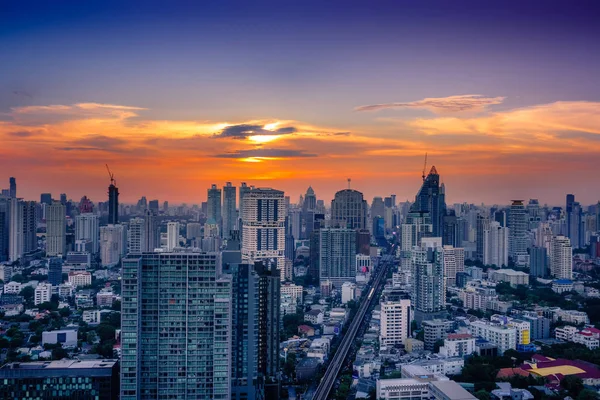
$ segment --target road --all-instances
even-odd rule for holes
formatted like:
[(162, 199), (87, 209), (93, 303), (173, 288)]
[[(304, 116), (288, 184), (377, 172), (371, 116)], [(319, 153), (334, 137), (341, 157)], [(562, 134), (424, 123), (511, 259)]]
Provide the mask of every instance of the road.
[(393, 253), (394, 247), (392, 250), (391, 255), (382, 257), (376, 276), (366, 297), (362, 301), (360, 306), (351, 324), (327, 369), (313, 396), (313, 400), (326, 400), (335, 382), (341, 368), (353, 343), (371, 302), (377, 297), (376, 294), (380, 285), (385, 283), (385, 278), (389, 267), (394, 261)]

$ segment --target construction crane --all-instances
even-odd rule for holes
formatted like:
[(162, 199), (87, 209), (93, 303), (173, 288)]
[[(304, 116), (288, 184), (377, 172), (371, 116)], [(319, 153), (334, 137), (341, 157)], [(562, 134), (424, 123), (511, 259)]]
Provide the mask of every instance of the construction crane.
[(424, 166), (422, 174), (422, 180), (425, 181), (426, 177), (427, 158), (427, 154), (426, 152), (425, 157)]
[(116, 185), (116, 180), (114, 179), (114, 175), (110, 170), (108, 165), (106, 163), (105, 165), (110, 178), (110, 181), (111, 185)]

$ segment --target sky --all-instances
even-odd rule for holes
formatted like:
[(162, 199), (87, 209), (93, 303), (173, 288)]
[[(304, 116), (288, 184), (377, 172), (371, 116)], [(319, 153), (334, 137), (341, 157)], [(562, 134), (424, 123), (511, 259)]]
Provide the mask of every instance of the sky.
[(0, 187), (8, 187), (9, 176), (16, 177), (20, 197), (38, 200), (40, 192), (63, 193), (76, 200), (85, 195), (96, 201), (104, 201), (109, 180), (105, 164), (114, 172), (123, 202), (134, 202), (142, 196), (178, 203), (200, 203), (212, 183), (222, 186), (228, 181), (283, 190), (295, 201), (310, 185), (327, 204), (350, 180), (352, 188), (362, 191), (369, 203), (373, 197), (396, 194), (399, 201), (413, 198), (418, 191), (426, 152), (428, 169), (434, 164), (446, 186), (447, 202), (506, 204), (512, 199), (538, 198), (542, 204), (563, 204), (567, 192), (585, 205), (600, 201), (600, 7), (595, 2), (513, 1), (224, 1), (189, 2), (127, 1), (45, 2), (4, 0), (0, 9)]

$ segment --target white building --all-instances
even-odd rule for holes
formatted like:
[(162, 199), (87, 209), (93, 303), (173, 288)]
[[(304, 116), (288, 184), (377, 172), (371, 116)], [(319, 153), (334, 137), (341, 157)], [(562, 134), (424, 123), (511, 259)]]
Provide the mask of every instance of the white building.
[(37, 305), (47, 302), (50, 302), (52, 294), (52, 285), (48, 283), (41, 283), (35, 288), (34, 293), (34, 304)]
[(552, 290), (555, 292), (560, 294), (565, 292), (569, 292), (573, 290), (573, 281), (572, 281), (568, 279), (557, 279), (552, 282)]
[(148, 250), (144, 250), (145, 236), (145, 219), (137, 217), (133, 218), (129, 221), (128, 238), (128, 248), (130, 253), (138, 254)]
[(82, 320), (87, 323), (90, 324), (99, 324), (101, 320), (101, 312), (98, 310), (84, 310), (82, 316)]
[(1, 279), (4, 283), (9, 282), (12, 276), (12, 274), (13, 270), (11, 266), (7, 265), (0, 265), (0, 281)]
[(408, 338), (410, 331), (410, 326), (411, 322), (410, 317), (410, 311), (411, 301), (408, 299), (402, 299), (397, 301), (384, 301), (380, 303), (381, 309), (381, 317), (380, 342), (381, 346), (392, 346), (402, 344)]
[(58, 286), (58, 294), (60, 298), (68, 297), (72, 296), (75, 288), (74, 287), (71, 283), (63, 283)]
[(77, 344), (77, 330), (56, 330), (58, 331), (42, 332), (42, 344), (54, 344), (61, 343), (64, 348), (75, 347)]
[(243, 207), (241, 211), (243, 227), (242, 242), (242, 258), (244, 262), (267, 261), (273, 260), (281, 272), (282, 278), (284, 278), (285, 259), (284, 255), (285, 247), (285, 220), (286, 214), (284, 192), (268, 188), (254, 188), (245, 192), (243, 200)]
[(573, 340), (574, 335), (578, 332), (577, 328), (573, 326), (562, 326), (564, 327), (559, 327), (555, 329), (555, 335), (556, 339), (564, 340), (565, 341), (572, 342)]
[(97, 254), (99, 250), (99, 219), (97, 215), (92, 213), (84, 213), (75, 217), (75, 240), (83, 240), (91, 242), (91, 254)]
[(318, 310), (310, 310), (304, 314), (304, 320), (313, 324), (314, 325), (322, 324), (323, 322), (324, 315), (322, 311)]
[(501, 227), (499, 222), (495, 221), (491, 221), (488, 227), (484, 230), (483, 237), (483, 261), (485, 265), (495, 265), (499, 267), (508, 265), (508, 257), (509, 229), (505, 227)]
[(549, 256), (551, 273), (558, 279), (567, 279), (571, 280), (573, 276), (572, 272), (573, 268), (572, 261), (572, 246), (569, 238), (564, 236), (556, 236), (552, 238), (551, 249)]
[(179, 222), (175, 222), (171, 221), (173, 222), (168, 222), (167, 227), (167, 251), (172, 251), (179, 246), (179, 238), (180, 226)]
[(451, 286), (456, 286), (456, 274), (459, 272), (464, 272), (464, 248), (456, 248), (452, 246), (447, 245), (442, 247), (442, 258), (444, 269), (444, 275), (446, 279), (446, 287)]
[(10, 281), (4, 285), (3, 292), (7, 294), (19, 294), (22, 289), (25, 285), (22, 284), (14, 281)]
[(109, 225), (100, 227), (100, 255), (102, 266), (107, 267), (113, 266), (119, 263), (122, 256), (126, 255), (127, 247), (127, 235), (123, 225), (118, 224), (114, 225)]
[(303, 287), (292, 283), (285, 283), (287, 284), (282, 284), (280, 290), (281, 296), (287, 295), (291, 296), (296, 304), (300, 305), (303, 301)]
[(511, 269), (500, 269), (498, 270), (492, 270), (488, 271), (488, 279), (493, 282), (507, 282), (511, 284), (511, 286), (524, 285), (529, 285), (529, 274), (520, 271), (516, 271)]
[(355, 299), (356, 288), (356, 284), (352, 282), (346, 282), (342, 284), (341, 293), (341, 300), (342, 304), (345, 304), (350, 301)]
[(475, 352), (475, 339), (472, 335), (468, 334), (448, 334), (447, 338), (444, 341), (444, 346), (440, 347), (439, 354), (445, 357), (463, 357), (471, 355)]
[(515, 328), (501, 325), (493, 324), (483, 321), (475, 321), (470, 324), (469, 328), (473, 336), (482, 338), (498, 346), (498, 350), (499, 354), (503, 354), (507, 349), (516, 349), (517, 339), (517, 333)]
[(339, 289), (346, 281), (355, 281), (356, 277), (356, 230), (344, 228), (328, 228), (319, 230), (319, 244), (320, 258), (319, 262), (320, 270), (320, 281), (330, 281), (335, 288)]
[(90, 272), (86, 271), (73, 271), (68, 274), (68, 282), (74, 286), (74, 288), (87, 286), (91, 285), (92, 281), (92, 276)]
[(111, 307), (113, 304), (115, 298), (115, 294), (113, 292), (111, 288), (102, 288), (96, 295), (96, 301), (97, 307)]
[(583, 331), (578, 332), (573, 335), (573, 343), (579, 343), (585, 345), (588, 349), (592, 350), (597, 349), (600, 345), (599, 338), (589, 331), (585, 330), (581, 330)]

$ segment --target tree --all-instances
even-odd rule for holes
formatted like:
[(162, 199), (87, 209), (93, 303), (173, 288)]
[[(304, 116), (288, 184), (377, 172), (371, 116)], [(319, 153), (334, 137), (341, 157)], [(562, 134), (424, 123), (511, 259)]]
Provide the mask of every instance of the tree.
[(35, 295), (35, 290), (30, 286), (26, 286), (21, 290), (19, 294), (23, 297), (26, 303), (33, 303), (34, 293)]
[(71, 313), (71, 311), (69, 307), (64, 307), (59, 310), (59, 312), (60, 316), (64, 318), (69, 316)]
[(20, 283), (24, 283), (26, 281), (22, 274), (16, 274), (11, 277), (11, 281), (17, 282)]
[(109, 324), (105, 323), (100, 323), (96, 328), (96, 332), (98, 336), (99, 336), (102, 342), (111, 341), (109, 340), (114, 340), (115, 336), (115, 331), (116, 331), (115, 327)]
[(439, 353), (439, 349), (444, 345), (444, 340), (442, 339), (438, 339), (434, 344), (434, 348), (433, 352), (435, 353)]
[(482, 400), (490, 400), (491, 397), (490, 396), (489, 392), (488, 392), (484, 390), (479, 390), (474, 394), (477, 399)]
[(561, 387), (568, 391), (571, 396), (575, 397), (579, 395), (583, 391), (584, 387), (582, 379), (576, 376), (572, 375), (568, 375), (563, 378), (560, 383)]
[(115, 311), (121, 311), (121, 301), (119, 300), (115, 300), (117, 301), (114, 301), (111, 308)]
[(62, 360), (60, 359), (68, 358), (68, 354), (66, 350), (61, 347), (63, 346), (60, 345), (52, 349), (52, 359), (55, 360)]
[(589, 389), (585, 389), (581, 391), (577, 397), (577, 400), (595, 400), (598, 398), (597, 393), (596, 391)]

